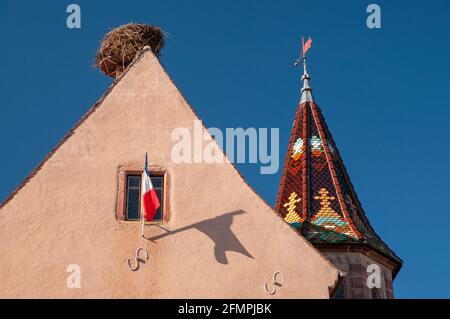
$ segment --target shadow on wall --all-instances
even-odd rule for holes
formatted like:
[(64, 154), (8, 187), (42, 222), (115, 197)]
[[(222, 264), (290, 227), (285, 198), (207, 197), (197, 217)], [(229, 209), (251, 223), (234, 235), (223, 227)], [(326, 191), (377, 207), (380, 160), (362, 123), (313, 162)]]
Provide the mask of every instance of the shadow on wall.
[(146, 236), (145, 238), (151, 241), (155, 241), (168, 236), (174, 235), (180, 232), (186, 231), (194, 228), (206, 235), (214, 242), (214, 254), (217, 261), (222, 264), (229, 264), (225, 253), (228, 251), (233, 251), (244, 255), (250, 258), (254, 258), (240, 242), (231, 230), (231, 226), (234, 216), (246, 213), (242, 210), (237, 210), (232, 212), (226, 213), (219, 216), (196, 223), (171, 231), (164, 228), (158, 225), (154, 225), (162, 229), (167, 233), (147, 238)]

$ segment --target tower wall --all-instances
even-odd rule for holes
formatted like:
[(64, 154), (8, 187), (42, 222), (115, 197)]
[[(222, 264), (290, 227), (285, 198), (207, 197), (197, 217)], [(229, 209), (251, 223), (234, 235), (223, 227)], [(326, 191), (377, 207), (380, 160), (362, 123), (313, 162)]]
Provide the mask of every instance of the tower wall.
[[(321, 251), (335, 266), (343, 272), (344, 298), (349, 299), (393, 299), (392, 275), (393, 273), (392, 269), (388, 266), (360, 252), (337, 252)], [(379, 265), (381, 278), (380, 283), (380, 287), (377, 292), (368, 287), (367, 281), (372, 272), (367, 267), (372, 264)], [(374, 296), (378, 293), (378, 297)]]

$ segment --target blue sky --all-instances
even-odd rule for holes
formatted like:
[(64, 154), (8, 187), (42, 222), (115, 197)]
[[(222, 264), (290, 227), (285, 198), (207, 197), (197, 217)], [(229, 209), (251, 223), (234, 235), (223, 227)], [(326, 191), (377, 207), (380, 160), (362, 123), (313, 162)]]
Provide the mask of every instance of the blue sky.
[[(158, 25), (171, 34), (162, 53), (161, 62), (207, 127), (280, 127), (280, 159), (284, 158), (295, 110), (299, 100), (300, 70), (291, 66), (298, 52), (300, 34), (310, 35), (313, 39), (309, 65), (315, 97), (323, 112), (371, 223), (381, 236), (405, 262), (395, 282), (395, 293), (398, 298), (450, 298), (450, 211), (447, 201), (449, 194), (450, 54), (450, 3), (445, 0), (428, 1), (426, 5), (416, 1), (175, 1), (2, 1), (0, 5), (1, 72), (0, 83), (1, 102), (0, 124), (1, 166), (0, 200), (4, 199), (47, 154), (109, 86), (111, 80), (92, 67), (94, 54), (103, 35), (112, 28), (131, 21)], [(239, 164), (238, 168), (250, 183), (270, 204), (274, 204), (281, 171), (273, 175), (261, 175), (257, 164)], [(81, 6), (82, 28), (77, 30), (66, 28), (66, 6), (74, 2)], [(381, 6), (382, 29), (368, 29), (366, 8), (372, 2)]]

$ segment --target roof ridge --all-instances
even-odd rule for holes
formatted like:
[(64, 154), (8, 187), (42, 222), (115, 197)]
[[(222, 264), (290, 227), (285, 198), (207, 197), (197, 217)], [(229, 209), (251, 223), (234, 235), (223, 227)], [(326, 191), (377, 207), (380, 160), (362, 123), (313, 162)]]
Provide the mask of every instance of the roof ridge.
[[(76, 129), (88, 119), (90, 115), (96, 111), (102, 104), (106, 98), (120, 81), (138, 61), (140, 61), (145, 52), (151, 52), (154, 56), (154, 54), (149, 47), (144, 47), (142, 50), (136, 57), (127, 67), (124, 71), (107, 89), (104, 93), (91, 107), (50, 152), (46, 156), (29, 174), (22, 182), (0, 205), (0, 210), (34, 177), (43, 166), (64, 143), (74, 134)], [(283, 225), (289, 226), (280, 215), (248, 182), (233, 163), (228, 158), (222, 149), (221, 150), (233, 170), (249, 189), (252, 192), (259, 198), (264, 205), (269, 209), (279, 218)], [(297, 232), (293, 232), (298, 236), (310, 247), (318, 254), (323, 261), (334, 269), (339, 274), (340, 270), (327, 258), (309, 241), (303, 236)], [(181, 95), (189, 109), (197, 119), (200, 119), (194, 108), (187, 102), (187, 100), (181, 91), (176, 85), (163, 66), (161, 65), (163, 71)], [(334, 285), (331, 289), (337, 288), (338, 278), (334, 284)], [(206, 129), (202, 121), (201, 126)]]
[(139, 61), (146, 52), (152, 52), (150, 47), (145, 46), (136, 56), (133, 60), (119, 77), (115, 79), (102, 95), (84, 114), (75, 124), (64, 136), (53, 149), (50, 150), (45, 157), (22, 181), (16, 188), (16, 189), (7, 196), (0, 204), (0, 209), (2, 209), (9, 201), (13, 199), (16, 194), (32, 179), (43, 166), (64, 143), (74, 134), (76, 129), (90, 117), (102, 103), (111, 92), (114, 88), (135, 64)]
[[(224, 156), (228, 161), (234, 171), (242, 180), (245, 184), (262, 202), (264, 204), (288, 227), (290, 227), (276, 209), (265, 200), (249, 183), (244, 177), (234, 164), (234, 163), (230, 161), (224, 151), (219, 147), (220, 150)], [(307, 245), (317, 252), (320, 257), (329, 265), (338, 272), (338, 277), (341, 271), (327, 258), (308, 240), (303, 236), (299, 233), (294, 231), (294, 233), (302, 239), (305, 243)], [(188, 101), (181, 91), (167, 72), (163, 66), (162, 69), (172, 83), (180, 94), (186, 103), (189, 109), (197, 119), (201, 119), (200, 118), (195, 110), (188, 102)], [(331, 289), (336, 288), (339, 282), (338, 278)], [(206, 129), (206, 128), (201, 120), (202, 129)], [(213, 138), (213, 143), (217, 143), (216, 142)]]

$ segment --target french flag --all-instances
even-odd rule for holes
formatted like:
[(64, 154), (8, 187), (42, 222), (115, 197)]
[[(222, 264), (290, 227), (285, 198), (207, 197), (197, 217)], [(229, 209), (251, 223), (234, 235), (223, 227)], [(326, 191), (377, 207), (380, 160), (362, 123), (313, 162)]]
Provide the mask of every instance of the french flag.
[(150, 176), (149, 177), (147, 158), (147, 153), (145, 159), (145, 168), (142, 176), (143, 184), (142, 192), (143, 210), (144, 216), (148, 222), (149, 221), (153, 220), (158, 208), (160, 207), (160, 201), (154, 188), (153, 187)]

